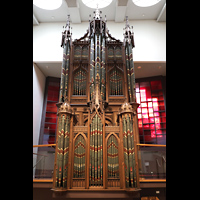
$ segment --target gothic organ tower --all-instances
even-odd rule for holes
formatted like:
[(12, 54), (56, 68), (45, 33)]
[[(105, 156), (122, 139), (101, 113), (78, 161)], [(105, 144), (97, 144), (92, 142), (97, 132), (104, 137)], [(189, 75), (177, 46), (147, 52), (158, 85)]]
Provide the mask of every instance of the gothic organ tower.
[(60, 86), (59, 101), (57, 104), (58, 112), (56, 142), (55, 163), (52, 189), (56, 195), (61, 194), (66, 196), (68, 192), (77, 191), (84, 191), (87, 199), (87, 193), (98, 191), (104, 192), (109, 191), (125, 193), (123, 194), (130, 198), (139, 193), (140, 189), (139, 183), (138, 160), (136, 144), (139, 143), (136, 109), (140, 105), (136, 103), (135, 92), (135, 80), (132, 50), (134, 46), (133, 27), (130, 27), (127, 16), (124, 31), (124, 40), (121, 41), (113, 37), (108, 30), (106, 19), (102, 21), (101, 12), (97, 9), (94, 13), (93, 19), (89, 18), (89, 26), (85, 34), (80, 38), (72, 41), (72, 36), (69, 17), (62, 33), (61, 46), (63, 49), (63, 57)]

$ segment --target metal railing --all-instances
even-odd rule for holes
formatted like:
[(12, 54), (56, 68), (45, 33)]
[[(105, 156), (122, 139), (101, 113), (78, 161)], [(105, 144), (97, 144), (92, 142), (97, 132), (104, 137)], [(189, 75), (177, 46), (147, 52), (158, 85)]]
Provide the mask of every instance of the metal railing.
[(166, 180), (166, 145), (152, 144), (137, 144), (138, 151), (138, 155), (139, 169), (140, 182), (147, 182), (145, 181), (152, 182), (165, 182)]
[(53, 177), (54, 164), (54, 160), (55, 148), (56, 144), (46, 144), (42, 145), (33, 145), (33, 180), (46, 179), (52, 179)]
[[(138, 155), (139, 171), (140, 182), (165, 182), (166, 180), (166, 145), (150, 144), (137, 144), (138, 151)], [(33, 181), (40, 181), (44, 180), (48, 182), (53, 180), (54, 158), (55, 148), (56, 144), (46, 144), (42, 145), (33, 145), (33, 148), (38, 148), (36, 152), (33, 152), (34, 161), (33, 164)]]

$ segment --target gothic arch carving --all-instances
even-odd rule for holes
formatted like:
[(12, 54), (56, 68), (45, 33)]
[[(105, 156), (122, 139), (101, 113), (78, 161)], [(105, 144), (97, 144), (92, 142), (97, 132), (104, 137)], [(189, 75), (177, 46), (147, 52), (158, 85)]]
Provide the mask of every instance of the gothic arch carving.
[[(113, 126), (113, 122), (112, 118), (105, 116), (105, 125), (108, 126)], [(86, 117), (83, 122), (83, 123), (85, 127), (88, 123), (88, 117)]]
[[(87, 139), (84, 133), (82, 132), (80, 132), (74, 137), (73, 142), (73, 155), (72, 166), (73, 166), (72, 170), (73, 178), (85, 178), (86, 159), (87, 143)], [(84, 181), (83, 179), (82, 181)]]
[[(106, 138), (106, 142), (107, 146), (106, 151), (107, 167), (106, 165), (107, 169), (108, 178), (115, 178), (113, 179), (119, 178), (119, 153), (118, 155), (119, 140), (118, 136), (113, 132), (110, 132)], [(108, 185), (111, 186), (113, 185), (110, 185), (109, 181), (108, 181)], [(113, 183), (115, 180), (112, 180), (112, 184)]]

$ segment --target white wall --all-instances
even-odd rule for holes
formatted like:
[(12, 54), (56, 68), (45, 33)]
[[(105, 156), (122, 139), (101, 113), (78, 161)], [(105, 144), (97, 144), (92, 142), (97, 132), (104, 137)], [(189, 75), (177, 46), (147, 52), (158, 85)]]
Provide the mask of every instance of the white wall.
[[(166, 22), (158, 22), (155, 20), (130, 20), (129, 23), (132, 27), (133, 24), (135, 47), (133, 49), (133, 61), (166, 61)], [(59, 22), (61, 23), (40, 23), (39, 26), (33, 26), (33, 61), (49, 61), (47, 62), (56, 61), (62, 61), (62, 54), (63, 50), (60, 46), (61, 38), (61, 33), (66, 23)], [(108, 21), (107, 26), (112, 36), (123, 41), (123, 28), (125, 27), (125, 23), (116, 23), (113, 21)], [(77, 39), (83, 36), (87, 29), (90, 22), (83, 22), (80, 24), (71, 24), (72, 30), (72, 40)]]
[[(39, 136), (40, 131), (41, 119), (43, 104), (44, 95), (45, 83), (46, 78), (37, 66), (36, 64), (33, 64), (33, 145), (37, 145), (38, 144)], [(34, 152), (37, 152), (37, 148), (33, 148)]]

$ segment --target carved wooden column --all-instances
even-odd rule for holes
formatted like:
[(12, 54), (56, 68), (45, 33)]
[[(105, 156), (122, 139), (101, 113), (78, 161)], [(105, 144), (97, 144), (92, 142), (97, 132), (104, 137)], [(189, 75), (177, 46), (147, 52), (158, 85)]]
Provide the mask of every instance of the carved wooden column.
[(56, 141), (55, 159), (54, 168), (54, 172), (53, 189), (59, 191), (67, 190), (68, 185), (69, 187), (68, 178), (69, 174), (69, 170), (71, 170), (70, 162), (71, 150), (70, 151), (71, 145), (71, 139), (73, 119), (72, 118), (72, 110), (70, 105), (69, 105), (66, 101), (61, 104), (57, 114), (58, 116), (58, 126), (56, 136), (57, 134)]
[(139, 105), (140, 104), (134, 103), (133, 107), (127, 102), (125, 102), (121, 107), (118, 115), (119, 117), (119, 121), (122, 128), (122, 134), (120, 134), (120, 140), (123, 141), (123, 147), (124, 159), (122, 165), (123, 163), (124, 168), (124, 172), (122, 172), (124, 178), (124, 174), (125, 176), (125, 188), (139, 188), (139, 183), (138, 174), (139, 176), (138, 167), (137, 146), (136, 139), (137, 129), (135, 128), (135, 124), (134, 122), (136, 118), (136, 110)]
[(68, 17), (66, 25), (64, 31), (62, 33), (61, 47), (63, 47), (63, 54), (62, 69), (61, 74), (60, 89), (59, 98), (59, 102), (64, 102), (65, 100), (68, 96), (68, 91), (69, 93), (68, 87), (69, 77), (70, 59), (71, 40), (70, 25), (70, 19), (68, 14)]

